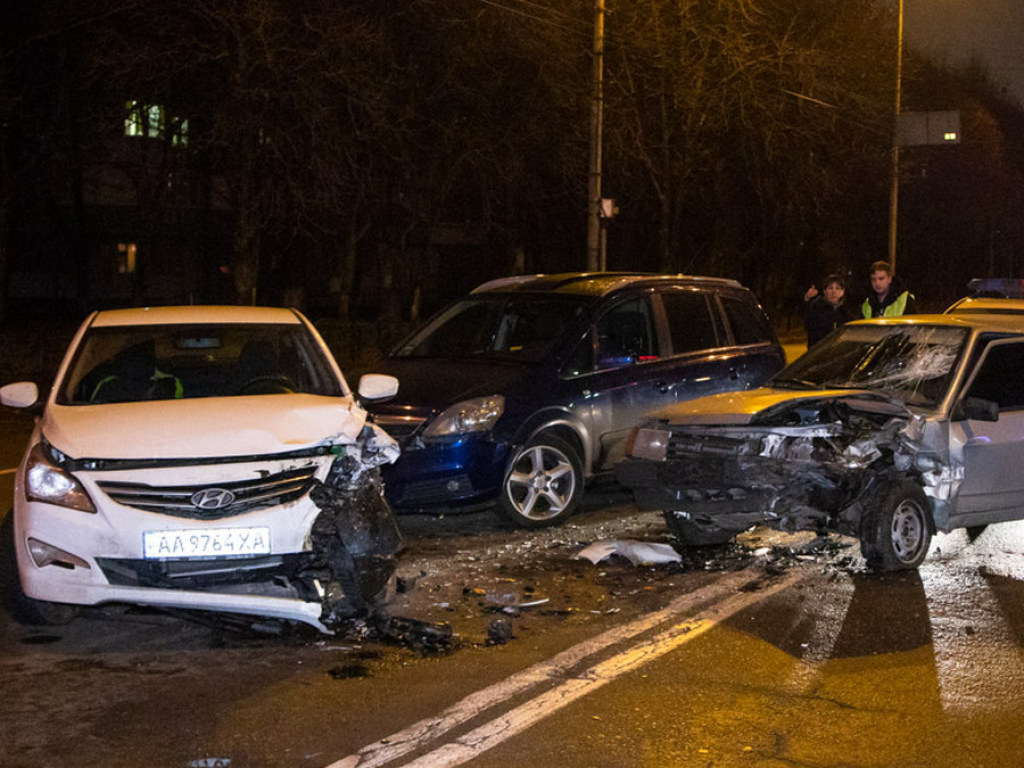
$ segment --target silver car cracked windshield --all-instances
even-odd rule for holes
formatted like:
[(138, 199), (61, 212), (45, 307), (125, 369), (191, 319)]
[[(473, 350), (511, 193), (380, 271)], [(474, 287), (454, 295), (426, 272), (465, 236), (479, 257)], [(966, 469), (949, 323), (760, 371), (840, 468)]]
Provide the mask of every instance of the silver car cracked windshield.
[(974, 533), (985, 525), (1024, 518), (1024, 358), (1024, 319), (1005, 315), (928, 315), (856, 322), (839, 329), (778, 374), (765, 388), (706, 397), (650, 414), (634, 435), (627, 460), (617, 465), (618, 480), (632, 488), (640, 508), (662, 510), (672, 533), (683, 546), (721, 543), (757, 523), (785, 531), (835, 532), (858, 538), (868, 566), (876, 572), (915, 568), (926, 558), (932, 534), (966, 527)]
[[(292, 310), (250, 307), (166, 307), (98, 312), (85, 320), (68, 349), (49, 396), (40, 407), (37, 384), (22, 381), (0, 388), (0, 402), (10, 407), (39, 408), (41, 413), (16, 476), (14, 506), (3, 522), (0, 579), (4, 601), (15, 618), (25, 623), (59, 623), (72, 619), (81, 606), (122, 603), (247, 615), (307, 624), (326, 632), (381, 608), (401, 538), (383, 494), (378, 467), (397, 458), (397, 444), (371, 422), (307, 318)], [(360, 400), (394, 396), (398, 384), (392, 377), (374, 376), (360, 381)]]

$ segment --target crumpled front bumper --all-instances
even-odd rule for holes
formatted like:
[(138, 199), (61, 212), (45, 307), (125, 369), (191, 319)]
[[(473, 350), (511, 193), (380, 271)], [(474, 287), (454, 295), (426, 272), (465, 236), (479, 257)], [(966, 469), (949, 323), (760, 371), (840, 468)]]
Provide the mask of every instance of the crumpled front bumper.
[[(631, 458), (616, 465), (616, 476), (619, 483), (631, 489), (637, 506), (640, 510), (682, 511), (695, 518), (714, 523), (725, 529), (741, 531), (765, 520), (765, 513), (770, 507), (773, 494), (768, 490), (748, 487), (728, 482), (724, 476), (717, 477), (715, 481), (696, 485), (693, 473), (677, 462), (656, 462)], [(685, 485), (678, 483), (681, 477), (687, 477)]]
[[(14, 515), (13, 535), (22, 589), (28, 598), (77, 605), (128, 603), (167, 608), (243, 614), (305, 623), (330, 632), (344, 620), (382, 610), (386, 588), (395, 570), (395, 556), (403, 541), (382, 492), (379, 465), (394, 458), (393, 440), (369, 426), (358, 445), (286, 459), (262, 457), (216, 463), (134, 466), (109, 470), (76, 468), (75, 474), (96, 504), (95, 513), (26, 499), (20, 477)], [(120, 502), (104, 492), (104, 483), (170, 489), (179, 483), (213, 488), (255, 476), (267, 476), (298, 465), (316, 470), (305, 493), (286, 502), (246, 508), (218, 517), (141, 508), (132, 501)], [(269, 549), (251, 555), (156, 556), (146, 551), (143, 543), (148, 531), (200, 537), (225, 533), (225, 529), (262, 532), (269, 542)]]

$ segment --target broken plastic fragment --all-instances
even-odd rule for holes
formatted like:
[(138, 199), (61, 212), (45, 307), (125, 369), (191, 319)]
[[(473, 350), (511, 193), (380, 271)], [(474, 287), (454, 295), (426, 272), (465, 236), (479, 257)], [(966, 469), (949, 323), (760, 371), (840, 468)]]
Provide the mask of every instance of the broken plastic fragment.
[(550, 601), (550, 598), (543, 598), (525, 602), (520, 603), (518, 607), (521, 608), (526, 608), (533, 607), (547, 603)]
[(613, 555), (618, 555), (626, 558), (634, 565), (640, 565), (681, 562), (681, 557), (671, 545), (660, 543), (644, 542), (633, 540), (605, 540), (595, 542), (582, 550), (576, 555), (576, 559), (585, 559), (595, 564)]

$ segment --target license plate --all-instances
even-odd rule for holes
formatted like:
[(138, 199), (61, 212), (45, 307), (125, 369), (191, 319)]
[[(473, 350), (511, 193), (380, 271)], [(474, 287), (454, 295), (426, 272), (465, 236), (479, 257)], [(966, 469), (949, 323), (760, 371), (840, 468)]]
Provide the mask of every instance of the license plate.
[(164, 558), (213, 557), (266, 554), (270, 554), (270, 532), (268, 527), (244, 528), (191, 529), (167, 531), (156, 531), (144, 532), (144, 559)]

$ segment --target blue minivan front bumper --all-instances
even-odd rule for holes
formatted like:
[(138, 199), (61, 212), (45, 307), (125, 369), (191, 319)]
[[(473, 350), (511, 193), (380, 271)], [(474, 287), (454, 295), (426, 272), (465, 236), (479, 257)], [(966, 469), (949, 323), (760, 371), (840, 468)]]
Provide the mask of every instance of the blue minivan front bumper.
[(426, 443), (414, 446), (404, 446), (398, 462), (386, 467), (384, 476), (386, 497), (396, 513), (400, 513), (448, 507), (459, 508), (484, 506), (493, 503), (500, 491), (511, 447), (504, 443), (495, 442), (491, 434), (463, 436), (450, 441)]

